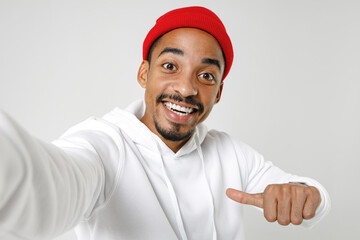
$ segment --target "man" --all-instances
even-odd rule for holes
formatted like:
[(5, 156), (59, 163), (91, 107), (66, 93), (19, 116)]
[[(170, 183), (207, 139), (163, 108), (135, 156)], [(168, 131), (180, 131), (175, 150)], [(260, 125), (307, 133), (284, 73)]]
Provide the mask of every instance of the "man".
[(78, 239), (243, 239), (242, 204), (249, 204), (262, 208), (266, 219), (283, 225), (292, 224), (312, 225), (325, 215), (330, 207), (329, 197), (325, 189), (314, 180), (285, 173), (270, 163), (248, 146), (234, 140), (227, 134), (215, 131), (208, 131), (202, 123), (210, 113), (214, 104), (218, 103), (221, 97), (223, 82), (231, 67), (233, 54), (231, 42), (220, 19), (210, 10), (200, 7), (188, 7), (171, 11), (160, 17), (145, 39), (143, 47), (143, 59), (138, 74), (138, 82), (145, 90), (145, 99), (134, 103), (125, 110), (116, 109), (101, 118), (91, 118), (70, 129), (58, 140), (49, 145), (30, 136), (12, 120), (4, 114), (0, 114), (0, 239), (37, 239), (54, 237), (76, 226)]

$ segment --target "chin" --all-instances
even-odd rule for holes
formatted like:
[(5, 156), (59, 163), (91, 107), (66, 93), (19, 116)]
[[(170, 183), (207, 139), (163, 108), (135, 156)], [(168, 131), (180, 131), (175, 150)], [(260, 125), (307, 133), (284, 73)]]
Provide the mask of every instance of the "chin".
[(160, 126), (157, 122), (158, 121), (154, 121), (157, 132), (166, 140), (171, 141), (177, 142), (182, 141), (186, 139), (190, 138), (194, 131), (194, 129), (191, 129), (185, 132), (184, 133), (180, 132), (181, 125), (179, 124), (173, 123), (173, 127), (171, 127), (167, 129)]

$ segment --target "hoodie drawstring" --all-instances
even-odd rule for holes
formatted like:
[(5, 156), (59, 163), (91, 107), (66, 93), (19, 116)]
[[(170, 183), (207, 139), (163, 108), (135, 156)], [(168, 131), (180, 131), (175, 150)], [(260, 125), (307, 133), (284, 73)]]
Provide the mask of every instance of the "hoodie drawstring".
[(171, 201), (175, 213), (178, 229), (180, 233), (182, 240), (188, 240), (183, 223), (182, 217), (180, 211), (179, 204), (177, 199), (176, 194), (172, 185), (169, 178), (164, 165), (164, 161), (162, 155), (160, 154), (161, 152), (160, 147), (158, 141), (155, 140), (158, 150), (161, 161), (162, 173), (168, 188)]
[(211, 212), (212, 217), (213, 233), (212, 239), (215, 240), (217, 240), (217, 234), (214, 217), (215, 213), (215, 208), (213, 196), (206, 172), (204, 158), (201, 146), (199, 140), (198, 135), (196, 135), (195, 139), (196, 147), (198, 154), (201, 159), (202, 163), (202, 167), (203, 173), (207, 184), (209, 195), (210, 193), (211, 200), (212, 210), (211, 208), (212, 214)]

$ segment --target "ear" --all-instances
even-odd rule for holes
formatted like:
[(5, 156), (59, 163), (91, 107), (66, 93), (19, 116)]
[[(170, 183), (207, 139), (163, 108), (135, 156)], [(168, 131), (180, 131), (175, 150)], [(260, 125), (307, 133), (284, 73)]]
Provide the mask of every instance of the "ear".
[(223, 86), (224, 82), (221, 82), (219, 87), (215, 102), (215, 104), (219, 102), (222, 94)]
[(139, 68), (137, 77), (138, 83), (139, 83), (141, 87), (146, 88), (148, 72), (149, 70), (149, 62), (147, 60), (143, 60)]

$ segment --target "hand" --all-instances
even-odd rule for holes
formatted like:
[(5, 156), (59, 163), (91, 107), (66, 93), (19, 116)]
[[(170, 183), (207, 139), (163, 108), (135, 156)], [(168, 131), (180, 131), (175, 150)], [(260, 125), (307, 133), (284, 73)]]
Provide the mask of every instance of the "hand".
[(263, 208), (265, 218), (270, 222), (274, 222), (277, 220), (279, 224), (284, 225), (291, 223), (298, 225), (302, 223), (303, 219), (309, 219), (315, 216), (316, 210), (320, 203), (321, 199), (320, 194), (317, 188), (297, 183), (290, 183), (288, 184), (272, 184), (267, 186), (264, 193), (250, 194), (237, 190), (229, 188), (227, 189), (226, 194), (229, 198), (240, 203), (251, 205)]

